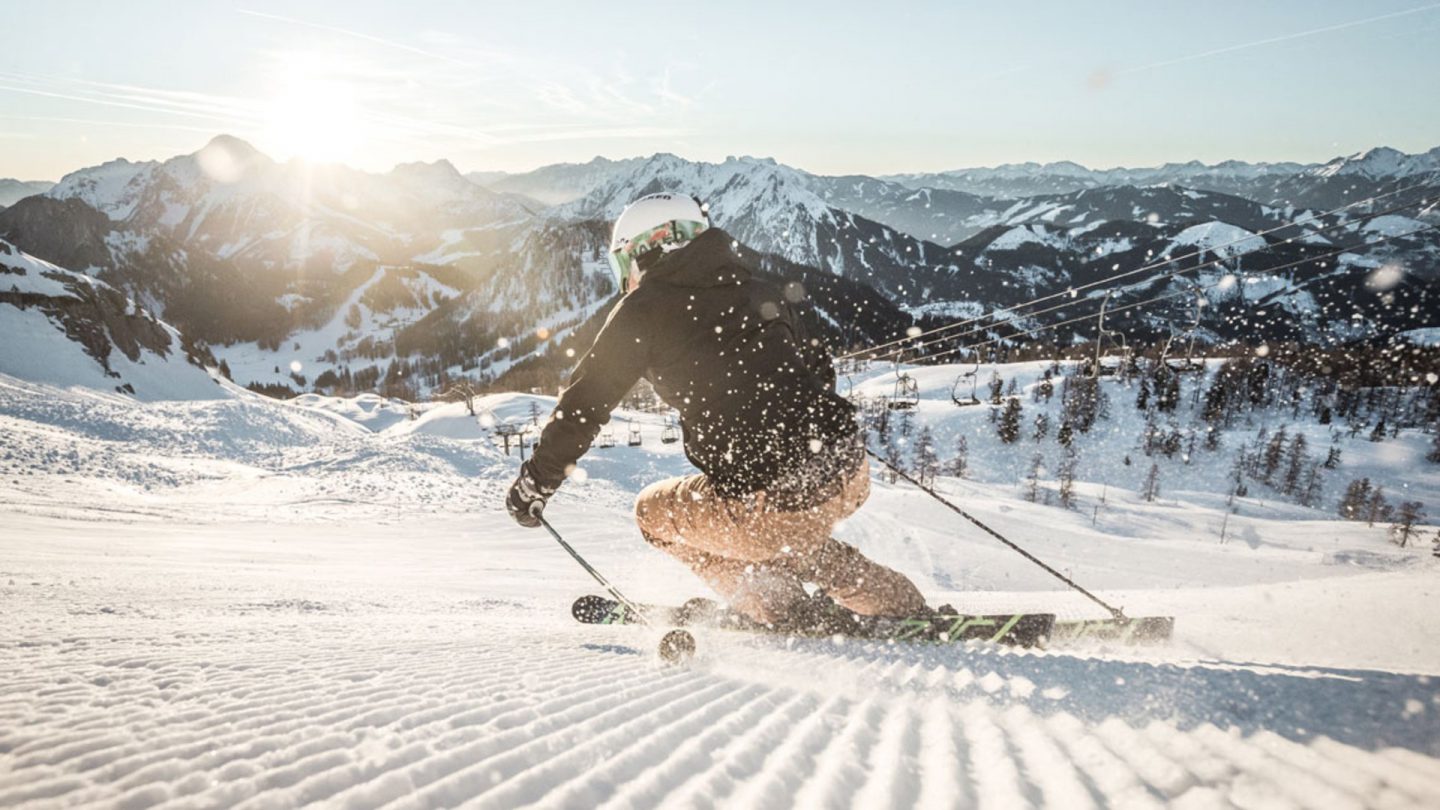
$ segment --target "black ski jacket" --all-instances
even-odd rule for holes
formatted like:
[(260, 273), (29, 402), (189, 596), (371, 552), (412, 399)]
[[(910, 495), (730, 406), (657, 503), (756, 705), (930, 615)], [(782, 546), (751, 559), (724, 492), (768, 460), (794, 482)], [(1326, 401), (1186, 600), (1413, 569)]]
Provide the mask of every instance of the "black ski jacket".
[(857, 432), (854, 406), (835, 392), (835, 370), (824, 347), (808, 338), (797, 314), (780, 286), (756, 277), (754, 253), (738, 247), (724, 231), (712, 227), (678, 250), (641, 257), (652, 260), (636, 290), (622, 298), (612, 310), (589, 352), (579, 362), (536, 446), (528, 469), (542, 487), (557, 488), (572, 465), (584, 454), (616, 406), (642, 376), (651, 382), (662, 399), (679, 412), (687, 458), (712, 479), (718, 494), (736, 498), (767, 487), (780, 476), (792, 474), (817, 460), (815, 455), (851, 441)]

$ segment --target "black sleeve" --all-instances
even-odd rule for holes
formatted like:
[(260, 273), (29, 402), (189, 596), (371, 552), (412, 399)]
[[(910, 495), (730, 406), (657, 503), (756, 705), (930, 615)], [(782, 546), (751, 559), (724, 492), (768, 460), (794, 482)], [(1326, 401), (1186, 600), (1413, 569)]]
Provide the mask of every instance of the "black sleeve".
[(834, 391), (837, 381), (837, 375), (830, 352), (824, 342), (810, 337), (802, 316), (797, 307), (793, 305), (787, 305), (788, 315), (796, 343), (796, 348), (806, 367), (825, 389)]
[(627, 308), (628, 299), (623, 299), (612, 311), (589, 351), (576, 366), (552, 416), (545, 426), (530, 462), (530, 470), (539, 484), (555, 489), (564, 481), (568, 469), (585, 453), (603, 425), (607, 423), (613, 410), (641, 377), (648, 364), (649, 348), (639, 330), (631, 324), (634, 306)]

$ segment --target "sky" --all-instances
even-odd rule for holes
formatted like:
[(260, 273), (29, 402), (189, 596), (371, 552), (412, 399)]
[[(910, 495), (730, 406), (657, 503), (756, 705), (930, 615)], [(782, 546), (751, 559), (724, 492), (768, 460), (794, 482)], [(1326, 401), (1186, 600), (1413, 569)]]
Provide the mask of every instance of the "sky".
[(0, 0), (10, 35), (0, 49), (0, 178), (49, 179), (115, 158), (158, 159), (194, 152), (219, 132), (240, 136), (278, 160), (300, 157), (384, 172), (400, 162), (446, 158), (463, 171), (524, 171), (546, 164), (672, 152), (697, 161), (762, 155), (820, 174), (880, 174), (942, 170), (1025, 161), (1073, 160), (1097, 168), (1225, 159), (1320, 161), (1383, 144), (1414, 153), (1440, 145), (1440, 2), (1305, 0), (1162, 2), (786, 2), (675, 3), (419, 0), (397, 3), (327, 0), (96, 3), (77, 0)]

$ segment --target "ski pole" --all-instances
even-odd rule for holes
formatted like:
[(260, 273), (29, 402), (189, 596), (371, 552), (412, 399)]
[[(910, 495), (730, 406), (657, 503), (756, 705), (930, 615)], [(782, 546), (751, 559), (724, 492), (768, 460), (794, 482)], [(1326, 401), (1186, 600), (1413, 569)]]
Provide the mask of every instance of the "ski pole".
[(562, 537), (541, 514), (533, 514), (558, 544), (577, 562), (619, 603), (645, 624), (650, 624), (649, 620), (640, 610), (636, 604), (623, 595), (591, 565), (566, 541)]
[(899, 477), (912, 484), (973, 524), (1106, 610), (1117, 620), (1126, 620), (1123, 610), (1110, 605), (995, 530), (909, 475), (876, 453), (867, 446), (866, 452)]

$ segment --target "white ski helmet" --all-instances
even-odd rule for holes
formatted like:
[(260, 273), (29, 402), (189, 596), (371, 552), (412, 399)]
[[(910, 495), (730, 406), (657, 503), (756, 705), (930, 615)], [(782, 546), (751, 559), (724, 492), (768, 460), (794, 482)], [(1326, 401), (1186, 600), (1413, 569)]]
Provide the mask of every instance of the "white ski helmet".
[(683, 194), (664, 192), (646, 195), (634, 201), (623, 210), (613, 227), (609, 253), (610, 263), (623, 292), (638, 256), (657, 248), (668, 251), (680, 247), (708, 228), (709, 224), (706, 208), (693, 197)]

